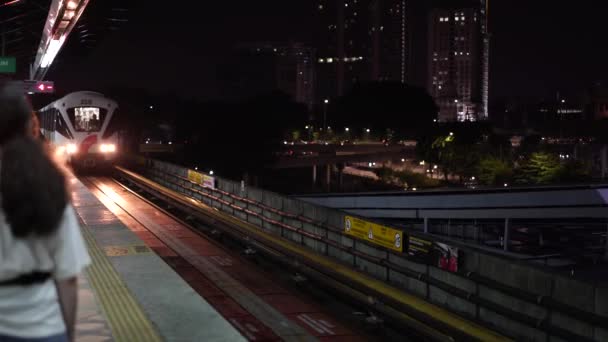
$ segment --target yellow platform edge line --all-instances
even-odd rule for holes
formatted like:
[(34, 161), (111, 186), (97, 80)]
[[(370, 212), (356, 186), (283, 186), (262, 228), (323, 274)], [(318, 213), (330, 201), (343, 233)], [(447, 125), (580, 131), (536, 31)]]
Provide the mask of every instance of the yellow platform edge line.
[(225, 213), (215, 210), (199, 201), (165, 187), (136, 173), (118, 166), (115, 168), (121, 172), (186, 205), (196, 207), (217, 218), (229, 224), (236, 225), (275, 244), (287, 249), (348, 278), (362, 286), (367, 287), (415, 310), (423, 313), (453, 328), (481, 341), (511, 341), (513, 340), (487, 328), (463, 318), (413, 295), (408, 294), (400, 290), (345, 266), (339, 263), (317, 254), (291, 242), (265, 232), (256, 226)]
[(141, 341), (160, 342), (162, 339), (152, 324), (147, 318), (145, 314), (137, 303), (128, 289), (95, 241), (87, 226), (82, 227), (83, 236), (87, 244), (88, 250), (91, 255), (92, 263), (87, 270), (89, 281), (94, 291), (111, 329), (114, 340), (118, 342), (123, 341), (129, 342), (136, 341)]

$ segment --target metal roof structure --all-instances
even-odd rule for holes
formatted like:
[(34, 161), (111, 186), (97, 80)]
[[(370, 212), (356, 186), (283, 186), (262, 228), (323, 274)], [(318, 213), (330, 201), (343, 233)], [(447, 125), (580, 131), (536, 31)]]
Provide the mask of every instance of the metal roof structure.
[(520, 219), (589, 218), (608, 218), (608, 185), (584, 185), (577, 186), (514, 188), (479, 190), (398, 192), (343, 194), (324, 194), (295, 196), (301, 200), (371, 218), (386, 219), (499, 219), (507, 218)]
[(2, 36), (2, 43), (1, 52), (2, 56), (6, 56), (15, 57), (17, 61), (17, 72), (14, 77), (17, 79), (27, 79), (29, 76), (29, 66), (34, 61), (41, 37), (42, 32), (48, 15), (51, 0), (0, 0), (0, 33)]
[(0, 52), (2, 56), (15, 57), (17, 61), (17, 71), (11, 78), (23, 80), (30, 78), (30, 65), (34, 66), (34, 79), (42, 79), (56, 56), (63, 47), (79, 54), (90, 51), (110, 33), (117, 30), (128, 21), (127, 17), (133, 1), (105, 0), (71, 0), (67, 1), (49, 0), (0, 0)]

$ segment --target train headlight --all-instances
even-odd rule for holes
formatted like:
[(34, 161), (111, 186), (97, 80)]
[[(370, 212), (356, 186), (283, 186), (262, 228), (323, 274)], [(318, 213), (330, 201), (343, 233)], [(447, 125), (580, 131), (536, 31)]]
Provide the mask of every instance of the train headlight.
[(68, 154), (75, 154), (78, 150), (78, 148), (76, 144), (70, 143), (72, 144), (68, 144), (65, 149)]
[(101, 144), (100, 148), (100, 152), (105, 153), (111, 153), (116, 152), (116, 145), (114, 144)]

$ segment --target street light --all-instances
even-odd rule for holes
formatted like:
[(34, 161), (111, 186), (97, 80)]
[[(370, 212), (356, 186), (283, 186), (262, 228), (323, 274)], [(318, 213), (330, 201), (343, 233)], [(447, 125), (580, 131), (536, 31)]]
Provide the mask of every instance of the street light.
[(346, 132), (349, 132), (349, 128), (347, 126), (345, 129)]
[(211, 169), (209, 172), (210, 175), (213, 175), (214, 173), (213, 169), (212, 171)]
[(449, 132), (449, 136), (453, 136), (453, 132)]
[(370, 133), (370, 129), (368, 127), (366, 130), (366, 133)]
[(329, 103), (329, 99), (325, 99), (324, 101), (324, 105), (323, 122), (323, 127), (326, 127), (327, 123), (327, 108)]

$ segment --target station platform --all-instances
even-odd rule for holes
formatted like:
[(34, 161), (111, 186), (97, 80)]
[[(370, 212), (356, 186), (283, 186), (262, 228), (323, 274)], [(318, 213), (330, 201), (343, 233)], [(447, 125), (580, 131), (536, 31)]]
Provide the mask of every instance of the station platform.
[(181, 221), (156, 207), (113, 179), (105, 177), (73, 177), (71, 181), (71, 195), (93, 263), (81, 277), (76, 341), (101, 341), (377, 341), (349, 323), (345, 324), (322, 305), (306, 297), (269, 273), (253, 265), (248, 258), (189, 229)]
[(245, 341), (244, 337), (170, 267), (156, 254), (134, 233), (129, 229), (76, 178), (72, 177), (70, 181), (71, 192), (73, 203), (81, 224), (81, 230), (92, 259), (92, 264), (80, 278), (78, 310), (76, 332), (76, 341), (90, 342), (109, 341)]

